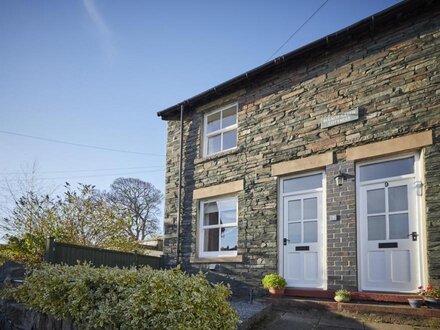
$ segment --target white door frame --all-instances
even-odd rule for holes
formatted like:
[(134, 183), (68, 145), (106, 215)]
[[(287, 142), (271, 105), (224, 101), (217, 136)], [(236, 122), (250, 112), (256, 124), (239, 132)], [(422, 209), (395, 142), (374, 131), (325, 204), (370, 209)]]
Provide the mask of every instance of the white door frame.
[[(326, 203), (327, 180), (325, 170), (303, 172), (300, 174), (291, 175), (279, 178), (278, 183), (278, 213), (277, 211), (278, 227), (277, 235), (278, 239), (278, 273), (284, 277), (284, 251), (283, 238), (286, 237), (284, 233), (284, 197), (298, 195), (298, 192), (290, 193), (284, 193), (283, 188), (283, 183), (285, 180), (317, 174), (322, 174), (322, 187), (319, 189), (313, 189), (302, 191), (300, 193), (320, 192), (322, 195), (322, 225), (321, 229), (322, 233), (322, 253), (323, 285), (323, 290), (327, 290), (328, 286), (327, 257), (327, 201)], [(300, 288), (304, 290), (308, 288)]]
[[(362, 271), (363, 273), (361, 258), (363, 251), (362, 252), (360, 220), (361, 218), (360, 209), (360, 189), (361, 185), (360, 180), (360, 166), (379, 163), (387, 161), (401, 159), (410, 157), (414, 157), (414, 174), (403, 175), (390, 180), (414, 179), (415, 182), (423, 182), (423, 166), (422, 159), (419, 152), (414, 152), (412, 153), (406, 153), (392, 156), (376, 158), (375, 159), (356, 163), (356, 208), (357, 246), (357, 251), (358, 291), (363, 291), (362, 284)], [(419, 258), (417, 267), (419, 272), (421, 281), (420, 285), (426, 286), (426, 276), (427, 272), (426, 259), (427, 254), (426, 249), (426, 229), (424, 213), (424, 189), (420, 188), (420, 194), (418, 190), (415, 195), (416, 203), (416, 208), (415, 215), (417, 223), (417, 228), (419, 236), (417, 243), (418, 244)], [(382, 179), (368, 181), (369, 183), (380, 182), (384, 180)]]

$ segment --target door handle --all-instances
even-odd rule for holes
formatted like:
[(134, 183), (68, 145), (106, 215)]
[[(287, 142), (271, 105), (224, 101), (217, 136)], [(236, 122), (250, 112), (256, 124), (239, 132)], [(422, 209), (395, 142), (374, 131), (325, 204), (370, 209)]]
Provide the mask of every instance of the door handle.
[(287, 245), (287, 244), (290, 240), (286, 238), (283, 238), (283, 245)]
[(420, 236), (416, 233), (418, 232), (412, 232), (412, 233), (407, 236), (407, 237), (412, 236), (412, 241), (417, 241), (417, 237)]

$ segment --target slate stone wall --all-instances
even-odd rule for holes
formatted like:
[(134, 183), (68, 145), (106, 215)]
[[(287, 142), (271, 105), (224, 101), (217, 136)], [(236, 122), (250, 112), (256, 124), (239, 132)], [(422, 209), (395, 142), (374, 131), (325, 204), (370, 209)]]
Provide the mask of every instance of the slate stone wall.
[[(184, 115), (184, 175), (181, 255), (184, 267), (191, 270), (206, 269), (206, 265), (190, 264), (190, 258), (196, 256), (197, 201), (192, 200), (193, 189), (244, 179), (244, 191), (239, 194), (239, 231), (238, 254), (243, 256), (243, 262), (222, 264), (212, 275), (230, 280), (236, 290), (244, 291), (249, 287), (259, 287), (263, 275), (278, 271), (278, 253), (277, 180), (271, 174), (271, 166), (276, 163), (331, 151), (335, 152), (336, 162), (325, 170), (329, 178), (340, 170), (354, 176), (355, 164), (345, 160), (345, 148), (386, 140), (428, 130), (434, 130), (436, 144), (425, 149), (429, 274), (433, 283), (440, 284), (440, 206), (439, 202), (440, 168), (439, 136), (440, 124), (440, 15), (437, 9), (413, 22), (401, 23), (391, 22), (386, 32), (365, 35), (298, 61), (256, 81), (249, 82), (229, 96), (220, 98), (198, 109), (189, 109)], [(329, 289), (345, 288), (357, 289), (355, 181), (353, 176), (340, 188), (334, 187), (332, 180), (327, 180), (327, 215), (340, 215), (340, 220), (332, 222), (327, 219), (328, 281)], [(201, 147), (203, 112), (234, 102), (238, 102), (238, 149), (203, 159)], [(175, 263), (178, 177), (179, 145), (179, 121), (168, 121), (165, 227), (166, 238), (164, 247), (170, 266)], [(329, 128), (322, 129), (319, 124), (322, 117), (356, 108), (360, 108), (361, 114), (359, 120)]]
[(16, 303), (10, 300), (0, 299), (0, 329), (5, 330), (30, 330), (34, 329), (55, 330), (77, 330), (78, 328), (69, 320), (58, 320), (52, 316), (48, 315), (26, 308), (24, 305)]
[[(345, 162), (341, 161), (335, 164), (326, 167), (327, 187), (327, 260), (328, 288), (331, 290), (337, 290), (342, 287), (351, 291), (357, 291), (357, 254), (356, 213), (356, 199), (355, 192), (356, 188), (355, 175), (355, 166), (353, 162)], [(342, 186), (336, 186), (334, 178), (340, 171), (346, 178)], [(337, 216), (337, 220), (330, 220), (330, 216)]]
[[(425, 188), (426, 216), (427, 239), (428, 259), (428, 267), (430, 283), (440, 286), (440, 127), (437, 127), (434, 131), (434, 138), (435, 144), (426, 148), (425, 153)], [(440, 114), (437, 110), (437, 121), (440, 117)]]

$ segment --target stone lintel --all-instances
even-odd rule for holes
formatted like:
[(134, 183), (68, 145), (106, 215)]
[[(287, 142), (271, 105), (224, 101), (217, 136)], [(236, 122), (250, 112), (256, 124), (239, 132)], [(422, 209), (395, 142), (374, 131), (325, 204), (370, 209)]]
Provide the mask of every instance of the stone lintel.
[(432, 130), (395, 138), (384, 141), (372, 143), (356, 147), (348, 148), (346, 151), (346, 160), (353, 161), (391, 154), (408, 151), (419, 149), (425, 146), (432, 145), (433, 143)]
[(244, 190), (244, 180), (239, 180), (231, 182), (203, 188), (195, 189), (193, 192), (193, 199), (195, 200), (204, 199), (212, 197), (230, 194), (238, 192)]
[(272, 165), (272, 176), (279, 176), (292, 173), (315, 169), (322, 168), (333, 163), (333, 152), (329, 152), (320, 154), (298, 159), (279, 163)]
[(239, 263), (243, 261), (243, 259), (242, 255), (237, 255), (239, 256), (223, 257), (191, 257), (190, 259), (190, 263)]

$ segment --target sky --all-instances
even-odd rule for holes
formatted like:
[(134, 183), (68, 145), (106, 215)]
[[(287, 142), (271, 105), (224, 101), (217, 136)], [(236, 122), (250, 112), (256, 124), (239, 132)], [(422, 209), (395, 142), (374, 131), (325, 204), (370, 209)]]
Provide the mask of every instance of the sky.
[[(273, 53), (323, 4), (324, 0), (219, 1), (73, 0), (69, 1), (49, 0), (40, 1), (0, 0), (0, 182), (7, 180), (12, 186), (36, 163), (37, 175), (44, 188), (62, 190), (63, 182), (95, 184), (98, 189), (107, 189), (116, 177), (134, 177), (150, 182), (164, 192), (165, 177), (166, 125), (155, 113), (268, 61)], [(281, 55), (352, 24), (398, 2), (394, 0), (329, 0), (316, 14), (275, 56)], [(121, 152), (70, 145), (29, 138), (21, 135), (27, 135), (73, 143), (127, 151)], [(3, 132), (23, 134), (12, 135)]]

